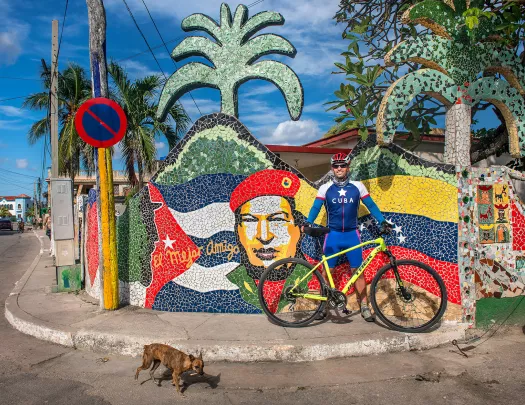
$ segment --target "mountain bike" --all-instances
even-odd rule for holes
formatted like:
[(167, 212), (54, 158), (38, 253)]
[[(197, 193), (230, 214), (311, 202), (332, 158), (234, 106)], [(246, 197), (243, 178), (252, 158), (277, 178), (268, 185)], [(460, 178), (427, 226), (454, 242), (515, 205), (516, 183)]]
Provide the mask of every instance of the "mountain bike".
[[(370, 285), (370, 301), (376, 316), (389, 328), (404, 332), (423, 332), (435, 325), (442, 317), (445, 312), (447, 304), (447, 292), (443, 280), (435, 270), (426, 264), (415, 260), (397, 260), (380, 234), (378, 238), (360, 244), (327, 257), (323, 255), (321, 261), (314, 265), (303, 259), (292, 257), (279, 260), (269, 266), (261, 276), (258, 287), (259, 300), (264, 311), (269, 318), (278, 325), (286, 327), (303, 327), (314, 321), (326, 306), (346, 310), (347, 302), (347, 293), (378, 254), (386, 255), (390, 262), (378, 270)], [(328, 263), (329, 259), (343, 255), (352, 250), (369, 245), (377, 245), (354, 273), (342, 289), (336, 288)], [(319, 237), (323, 236), (330, 232), (329, 228), (304, 226), (304, 233), (314, 237), (320, 245)], [(328, 280), (328, 284), (319, 271), (323, 265)], [(282, 287), (281, 293), (277, 290)]]

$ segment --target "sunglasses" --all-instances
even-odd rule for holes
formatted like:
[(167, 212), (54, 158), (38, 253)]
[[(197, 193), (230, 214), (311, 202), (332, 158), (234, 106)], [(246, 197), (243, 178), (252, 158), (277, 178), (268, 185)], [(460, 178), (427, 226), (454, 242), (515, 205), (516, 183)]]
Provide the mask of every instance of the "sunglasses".
[(336, 164), (332, 165), (332, 168), (336, 169), (337, 168), (347, 168), (348, 166), (348, 164)]

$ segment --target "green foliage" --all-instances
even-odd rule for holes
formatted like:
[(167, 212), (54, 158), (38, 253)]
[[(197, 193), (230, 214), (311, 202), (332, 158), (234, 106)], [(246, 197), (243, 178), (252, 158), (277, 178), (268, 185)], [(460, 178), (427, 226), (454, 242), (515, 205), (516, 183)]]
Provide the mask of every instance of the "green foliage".
[[(93, 148), (80, 139), (74, 125), (74, 117), (81, 104), (91, 97), (91, 84), (84, 69), (79, 65), (72, 63), (58, 75), (58, 107), (59, 129), (59, 174), (68, 176), (72, 178), (83, 168), (89, 172), (94, 169)], [(50, 71), (45, 63), (40, 74), (45, 91), (29, 95), (24, 101), (23, 106), (32, 110), (47, 111), (50, 104)], [(32, 145), (49, 134), (49, 121), (47, 116), (32, 124), (27, 136), (29, 144)]]
[(4, 218), (5, 216), (6, 218), (11, 216), (11, 214), (8, 208), (4, 205), (3, 205), (1, 206), (0, 207), (0, 217)]
[[(171, 150), (190, 124), (190, 119), (180, 104), (173, 105), (168, 112), (168, 119), (164, 122), (157, 120), (158, 104), (157, 94), (163, 84), (159, 75), (152, 75), (131, 81), (125, 69), (113, 62), (108, 65), (108, 72), (112, 80), (112, 92), (114, 98), (124, 110), (127, 118), (127, 131), (121, 143), (123, 159), (125, 164), (125, 169), (131, 185), (141, 189), (145, 172), (154, 173), (157, 156), (155, 145), (155, 140), (165, 136)], [(136, 167), (138, 172), (138, 181), (136, 174)]]
[[(428, 0), (424, 1), (412, 0), (394, 2), (386, 0), (372, 0), (365, 2), (357, 0), (341, 0), (339, 9), (334, 17), (338, 23), (344, 24), (343, 37), (349, 41), (348, 49), (342, 53), (343, 60), (336, 63), (337, 70), (333, 73), (344, 75), (344, 81), (334, 93), (336, 99), (329, 102), (330, 110), (340, 111), (334, 131), (342, 124), (362, 128), (363, 135), (366, 127), (374, 124), (379, 105), (389, 86), (406, 74), (418, 70), (421, 66), (415, 62), (406, 62), (402, 69), (396, 65), (379, 68), (379, 74), (371, 85), (369, 79), (387, 54), (402, 41), (417, 39), (428, 33), (429, 29), (416, 29), (413, 20), (417, 18), (428, 23), (433, 21), (437, 23), (458, 39), (470, 44), (487, 39), (496, 39), (522, 52), (525, 28), (524, 23), (525, 3), (508, 1), (503, 5), (498, 2), (485, 2), (481, 0), (472, 0), (468, 9), (466, 0), (455, 0), (453, 9), (440, 0)], [(427, 133), (445, 113), (444, 106), (429, 95), (419, 94), (414, 98), (401, 119), (401, 125), (412, 133), (409, 140), (416, 144), (421, 134)], [(489, 104), (481, 103), (473, 107), (473, 122), (479, 112), (483, 114)], [(400, 24), (401, 16), (411, 9), (407, 24)], [(521, 53), (521, 63), (525, 62), (525, 54)], [(500, 126), (505, 126), (503, 120)]]
[(222, 3), (220, 15), (220, 25), (204, 14), (193, 14), (182, 20), (182, 28), (186, 31), (202, 30), (210, 35), (214, 40), (198, 36), (187, 36), (172, 52), (173, 59), (179, 61), (194, 56), (201, 56), (207, 59), (212, 66), (197, 62), (188, 63), (176, 71), (168, 80), (161, 94), (158, 115), (160, 119), (164, 119), (170, 107), (186, 92), (202, 87), (217, 88), (221, 93), (221, 112), (238, 117), (237, 91), (241, 84), (252, 79), (260, 79), (268, 81), (276, 85), (285, 97), (290, 115), (293, 120), (299, 119), (303, 105), (303, 91), (298, 78), (290, 68), (281, 62), (267, 60), (255, 62), (264, 55), (277, 54), (295, 57), (296, 51), (292, 44), (284, 38), (273, 34), (263, 34), (251, 38), (256, 32), (272, 25), (284, 25), (284, 18), (277, 12), (265, 12), (259, 13), (248, 19), (248, 8), (242, 4), (238, 6), (233, 17), (228, 4)]

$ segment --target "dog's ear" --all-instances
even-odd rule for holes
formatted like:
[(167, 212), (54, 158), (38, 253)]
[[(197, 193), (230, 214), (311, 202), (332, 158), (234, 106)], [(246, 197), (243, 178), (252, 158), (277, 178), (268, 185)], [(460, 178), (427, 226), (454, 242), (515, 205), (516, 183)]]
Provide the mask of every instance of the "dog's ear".
[(194, 356), (190, 354), (189, 357), (189, 358), (192, 363), (195, 359), (195, 357)]
[(200, 351), (199, 358), (201, 361), (202, 359), (202, 351)]

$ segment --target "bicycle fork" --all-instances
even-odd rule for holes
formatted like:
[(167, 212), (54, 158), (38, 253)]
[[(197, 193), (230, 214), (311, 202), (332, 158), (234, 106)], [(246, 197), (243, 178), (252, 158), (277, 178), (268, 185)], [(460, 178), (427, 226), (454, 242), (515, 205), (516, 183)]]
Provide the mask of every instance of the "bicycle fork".
[(408, 290), (406, 289), (400, 276), (399, 273), (397, 265), (397, 261), (395, 257), (389, 250), (385, 250), (384, 253), (388, 256), (389, 260), (394, 272), (399, 291), (404, 299), (408, 301), (411, 300), (412, 296)]

